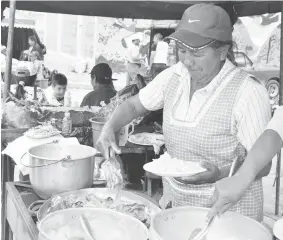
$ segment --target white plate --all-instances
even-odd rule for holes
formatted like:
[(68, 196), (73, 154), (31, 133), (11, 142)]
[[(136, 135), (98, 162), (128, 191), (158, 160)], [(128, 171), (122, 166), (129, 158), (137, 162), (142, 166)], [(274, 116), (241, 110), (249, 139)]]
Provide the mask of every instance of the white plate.
[(57, 132), (52, 134), (46, 135), (34, 135), (24, 134), (25, 136), (33, 139), (42, 139), (51, 137), (56, 136), (61, 134), (61, 131), (59, 131)]
[(273, 233), (276, 238), (280, 240), (283, 240), (283, 218), (279, 219), (274, 225), (273, 229)]
[(139, 133), (137, 134), (136, 134), (129, 136), (128, 141), (135, 144), (145, 146), (151, 146), (154, 144), (158, 144), (164, 142), (164, 137), (162, 134), (150, 133)]
[(173, 158), (170, 157), (168, 153), (165, 153), (158, 159), (144, 165), (143, 167), (145, 171), (152, 173), (159, 176), (166, 177), (186, 177), (200, 173), (206, 171), (206, 169), (202, 167), (197, 163), (193, 162), (180, 160)]
[(24, 135), (27, 137), (35, 139), (40, 139), (47, 138), (58, 135), (62, 132), (60, 131), (55, 128), (51, 126), (38, 126), (33, 128), (32, 128), (25, 132)]

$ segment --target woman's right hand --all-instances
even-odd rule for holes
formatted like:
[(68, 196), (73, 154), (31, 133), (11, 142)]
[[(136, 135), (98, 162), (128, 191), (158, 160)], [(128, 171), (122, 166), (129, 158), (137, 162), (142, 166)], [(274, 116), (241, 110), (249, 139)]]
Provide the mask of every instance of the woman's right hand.
[(96, 143), (96, 147), (99, 152), (100, 150), (100, 152), (105, 159), (104, 161), (101, 162), (99, 168), (105, 160), (108, 160), (109, 160), (110, 156), (109, 155), (109, 148), (112, 148), (116, 154), (121, 154), (121, 150), (118, 146), (115, 139), (115, 134), (113, 130), (109, 128), (106, 128), (104, 127), (101, 133), (99, 138)]

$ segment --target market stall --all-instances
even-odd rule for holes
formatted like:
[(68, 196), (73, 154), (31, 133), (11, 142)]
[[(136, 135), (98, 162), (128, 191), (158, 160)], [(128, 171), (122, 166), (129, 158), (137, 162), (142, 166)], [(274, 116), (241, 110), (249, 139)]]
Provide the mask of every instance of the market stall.
[[(119, 8), (119, 4), (126, 4), (122, 2), (112, 2), (115, 12), (109, 11), (104, 12), (106, 8), (103, 2), (70, 2), (67, 7), (63, 2), (23, 2), (21, 1), (17, 3), (17, 9), (39, 11), (58, 12), (72, 14), (95, 15), (99, 16), (120, 17), (150, 18), (161, 19), (178, 19), (181, 15), (187, 6), (193, 4), (193, 2), (164, 2), (158, 1), (136, 2), (129, 2), (129, 8), (125, 9), (125, 7)], [(6, 200), (5, 210), (7, 219), (11, 228), (8, 232), (7, 224), (5, 231), (2, 231), (2, 235), (12, 231), (15, 237), (22, 233), (23, 229), (27, 232), (26, 239), (36, 239), (38, 236), (38, 231), (35, 225), (38, 219), (32, 219), (32, 213), (28, 211), (29, 205), (40, 198), (35, 194), (29, 184), (21, 183), (17, 184), (13, 183), (8, 183), (5, 191), (6, 197), (11, 200)], [(256, 14), (260, 14), (268, 12), (278, 12), (282, 10), (279, 2), (259, 2), (261, 3), (249, 2), (245, 3), (241, 2), (231, 2), (227, 3), (223, 2), (215, 2), (226, 8), (231, 14), (232, 19), (235, 20), (237, 16), (243, 16)], [(5, 93), (7, 94), (10, 87), (9, 79), (10, 79), (13, 36), (13, 31), (14, 19), (11, 17), (9, 26), (8, 49), (8, 57), (5, 80)], [(85, 110), (74, 111), (72, 115), (79, 114), (80, 119), (85, 117), (89, 120), (90, 116), (96, 118), (101, 116), (100, 114), (110, 113), (108, 108), (103, 108), (96, 112)], [(148, 151), (152, 151), (153, 147), (145, 147), (128, 144), (121, 149), (125, 153), (129, 152), (140, 153), (147, 155)], [(278, 153), (276, 188), (276, 214), (279, 214), (280, 171), (281, 169), (281, 157)], [(10, 1), (10, 6), (11, 16), (14, 16), (16, 5), (14, 1)], [(280, 105), (283, 105), (283, 83), (280, 86)], [(53, 115), (49, 120), (56, 117), (56, 112), (51, 111), (50, 115), (40, 112), (44, 117)], [(283, 58), (281, 57), (281, 65), (280, 79), (282, 82), (283, 76)], [(57, 122), (62, 120), (62, 115), (57, 112)], [(18, 216), (21, 222), (15, 222), (15, 216)], [(113, 105), (122, 103), (116, 100)], [(17, 138), (24, 132), (19, 131)], [(12, 179), (3, 179), (2, 184), (6, 181)], [(283, 48), (281, 47), (281, 55), (283, 55)], [(94, 126), (88, 128), (94, 131)], [(4, 235), (4, 239), (6, 239), (7, 235)], [(280, 41), (282, 46), (283, 40)], [(7, 95), (3, 97), (6, 99)], [(281, 32), (283, 33), (283, 27)]]

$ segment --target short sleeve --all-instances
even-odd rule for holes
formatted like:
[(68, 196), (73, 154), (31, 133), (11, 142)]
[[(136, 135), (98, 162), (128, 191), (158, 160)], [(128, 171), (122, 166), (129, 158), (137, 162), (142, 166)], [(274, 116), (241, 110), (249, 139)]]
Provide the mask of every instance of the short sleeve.
[(83, 99), (81, 104), (80, 107), (85, 107), (86, 106), (90, 107), (90, 103), (88, 95), (86, 95)]
[(147, 110), (152, 111), (156, 111), (163, 108), (164, 104), (164, 92), (174, 72), (174, 66), (171, 67), (163, 71), (154, 78), (147, 86), (140, 90), (139, 94), (139, 98), (142, 104)]
[(237, 123), (236, 132), (237, 137), (240, 143), (249, 151), (255, 142), (258, 138), (265, 130), (267, 125), (271, 118), (271, 109), (269, 97), (268, 93), (265, 87), (261, 84), (252, 78), (248, 78), (243, 87), (243, 89), (240, 93), (240, 98), (234, 109), (236, 122)]
[(280, 106), (275, 112), (273, 117), (269, 123), (267, 127), (267, 129), (270, 129), (276, 131), (280, 136), (283, 141), (283, 106)]

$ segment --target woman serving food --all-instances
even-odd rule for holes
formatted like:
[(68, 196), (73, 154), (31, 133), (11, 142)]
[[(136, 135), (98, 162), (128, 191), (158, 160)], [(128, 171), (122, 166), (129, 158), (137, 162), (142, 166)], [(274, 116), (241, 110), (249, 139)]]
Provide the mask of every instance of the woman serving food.
[[(234, 66), (229, 59), (232, 46), (232, 27), (230, 19), (225, 10), (212, 4), (196, 4), (186, 10), (176, 31), (169, 38), (177, 42), (178, 51), (180, 62), (162, 72), (135, 96), (131, 98), (118, 107), (104, 127), (97, 143), (97, 148), (108, 158), (109, 147), (113, 148), (119, 155), (120, 151), (115, 141), (114, 133), (137, 117), (142, 116), (149, 111), (155, 111), (163, 108), (163, 130), (167, 151), (172, 158), (199, 163), (208, 170), (190, 177), (182, 178), (163, 177), (163, 196), (160, 202), (161, 207), (164, 208), (171, 203), (172, 207), (183, 206), (190, 206), (209, 207), (214, 190), (214, 183), (228, 175), (232, 163), (235, 158), (245, 159), (246, 155), (256, 140), (264, 130), (271, 116), (271, 110), (267, 91), (256, 79), (244, 71)], [(263, 216), (263, 194), (261, 177), (267, 173), (263, 172), (253, 182), (240, 201), (231, 209), (261, 222)]]

